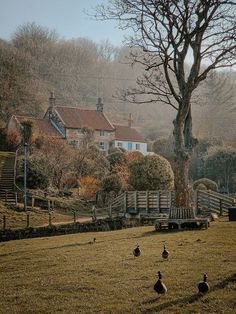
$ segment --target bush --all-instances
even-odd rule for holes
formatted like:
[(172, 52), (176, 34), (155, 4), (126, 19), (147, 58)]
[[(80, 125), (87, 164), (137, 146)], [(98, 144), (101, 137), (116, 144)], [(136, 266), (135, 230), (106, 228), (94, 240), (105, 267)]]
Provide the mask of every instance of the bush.
[(149, 155), (136, 159), (129, 163), (129, 170), (130, 172), (129, 183), (134, 189), (139, 190), (147, 190), (172, 189), (174, 184), (174, 175), (170, 164), (167, 159), (159, 155), (151, 156)]
[(118, 164), (122, 164), (127, 162), (126, 155), (126, 154), (120, 151), (121, 152), (116, 151), (118, 152), (115, 152), (107, 156), (108, 161), (109, 161), (111, 169)]
[(117, 175), (113, 174), (112, 175), (105, 177), (102, 182), (102, 188), (104, 192), (108, 193), (112, 191), (116, 193), (118, 193), (121, 189), (121, 184), (119, 179)]
[(207, 190), (207, 187), (202, 183), (201, 183), (196, 186), (196, 190), (203, 190), (201, 191)]
[(207, 178), (203, 178), (196, 180), (193, 184), (193, 188), (194, 190), (198, 189), (197, 187), (201, 184), (205, 186), (207, 190), (218, 191), (218, 187), (217, 183)]

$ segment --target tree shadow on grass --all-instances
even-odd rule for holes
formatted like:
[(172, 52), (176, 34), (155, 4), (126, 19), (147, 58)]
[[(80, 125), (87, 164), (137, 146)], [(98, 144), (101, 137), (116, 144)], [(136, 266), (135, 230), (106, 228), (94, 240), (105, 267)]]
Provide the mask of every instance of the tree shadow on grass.
[[(156, 313), (163, 310), (167, 309), (176, 305), (183, 305), (188, 303), (189, 304), (193, 303), (197, 301), (201, 298), (203, 297), (203, 295), (198, 293), (193, 295), (182, 298), (179, 298), (175, 300), (167, 302), (154, 306), (150, 309), (146, 309), (140, 313)], [(211, 291), (215, 291), (220, 289), (224, 289), (228, 284), (232, 282), (236, 282), (236, 273), (235, 273), (230, 276), (226, 278), (212, 287), (210, 289), (209, 294)], [(140, 303), (144, 305), (149, 304), (153, 304), (157, 301), (161, 299), (159, 298), (154, 298), (152, 299), (144, 300), (144, 301)]]

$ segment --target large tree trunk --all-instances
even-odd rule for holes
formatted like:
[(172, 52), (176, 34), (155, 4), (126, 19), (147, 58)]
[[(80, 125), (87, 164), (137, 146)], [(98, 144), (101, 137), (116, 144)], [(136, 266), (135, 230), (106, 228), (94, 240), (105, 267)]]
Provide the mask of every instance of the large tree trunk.
[(191, 206), (191, 189), (189, 183), (189, 172), (188, 174), (189, 166), (189, 162), (193, 149), (196, 144), (196, 140), (192, 135), (192, 126), (191, 107), (189, 102), (188, 105), (181, 107), (185, 109), (179, 111), (175, 120), (174, 121), (174, 129), (173, 133), (175, 142), (175, 163), (174, 167), (175, 183), (175, 207), (182, 207), (186, 208)]
[(175, 179), (175, 206), (178, 207), (182, 207), (186, 208), (190, 206), (190, 201), (191, 197), (190, 193), (189, 180), (188, 174), (189, 160), (188, 158), (184, 158), (181, 156), (176, 156), (174, 171)]

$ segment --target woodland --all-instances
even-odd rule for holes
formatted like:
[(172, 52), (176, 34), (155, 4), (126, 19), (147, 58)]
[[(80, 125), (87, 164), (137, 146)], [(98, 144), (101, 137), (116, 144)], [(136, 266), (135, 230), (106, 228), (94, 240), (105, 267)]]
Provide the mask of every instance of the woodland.
[[(83, 108), (95, 108), (98, 97), (102, 97), (105, 112), (113, 123), (127, 124), (129, 113), (132, 113), (134, 127), (140, 131), (149, 141), (171, 136), (173, 128), (174, 110), (161, 102), (137, 104), (130, 103), (122, 100), (119, 94), (124, 88), (135, 86), (137, 77), (141, 76), (144, 70), (141, 65), (129, 65), (129, 47), (115, 47), (107, 41), (96, 43), (90, 39), (82, 38), (67, 40), (60, 39), (56, 32), (34, 23), (28, 23), (18, 27), (10, 41), (0, 40), (0, 127), (4, 127), (12, 114), (21, 114), (42, 117), (48, 106), (49, 91), (54, 91), (57, 105), (70, 106), (77, 106)], [(213, 71), (208, 79), (201, 83), (193, 98), (193, 126), (195, 136), (199, 138), (209, 138), (220, 139), (232, 144), (235, 140), (236, 92), (235, 85), (236, 71)]]

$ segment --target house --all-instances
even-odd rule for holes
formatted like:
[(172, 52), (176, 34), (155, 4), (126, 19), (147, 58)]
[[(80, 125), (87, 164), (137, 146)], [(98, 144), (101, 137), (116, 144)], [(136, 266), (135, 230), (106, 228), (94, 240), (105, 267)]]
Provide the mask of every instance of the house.
[(56, 98), (52, 92), (49, 99), (49, 106), (43, 118), (44, 119), (39, 119), (23, 116), (12, 116), (8, 125), (8, 129), (20, 130), (21, 122), (25, 120), (29, 120), (33, 122), (33, 132), (40, 135), (57, 137), (65, 139), (69, 143), (79, 147), (84, 142), (85, 136), (85, 129), (92, 130), (94, 142), (98, 145), (99, 149), (106, 154), (108, 153), (109, 146), (126, 148), (129, 151), (139, 151), (145, 155), (147, 152), (147, 144), (144, 139), (135, 129), (131, 127), (131, 115), (130, 115), (127, 126), (113, 125), (105, 114), (103, 109), (104, 105), (102, 103), (101, 98), (98, 98), (98, 102), (96, 105), (96, 110), (86, 109), (75, 107), (60, 106), (56, 105)]
[(133, 128), (131, 126), (132, 121), (131, 114), (130, 114), (127, 126), (114, 124), (115, 130), (115, 136), (113, 141), (112, 142), (113, 147), (118, 147), (126, 149), (128, 151), (138, 151), (145, 155), (147, 154), (147, 144), (145, 140), (142, 135)]
[(51, 94), (50, 101), (50, 105), (43, 119), (47, 119), (51, 124), (61, 135), (64, 138), (70, 143), (78, 147), (80, 146), (84, 138), (84, 133), (83, 131), (85, 128), (93, 130), (94, 142), (99, 146), (100, 150), (107, 154), (109, 148), (109, 144), (114, 137), (115, 128), (106, 116), (103, 111), (103, 106), (100, 97), (96, 106), (96, 110), (83, 109), (76, 107), (55, 106), (55, 97)]
[(20, 133), (22, 127), (21, 123), (25, 121), (31, 121), (32, 123), (33, 134), (36, 136), (41, 136), (57, 138), (61, 138), (61, 134), (51, 125), (50, 121), (49, 121), (45, 119), (35, 118), (31, 116), (17, 115), (13, 115), (10, 119), (8, 123), (8, 130), (12, 130)]

